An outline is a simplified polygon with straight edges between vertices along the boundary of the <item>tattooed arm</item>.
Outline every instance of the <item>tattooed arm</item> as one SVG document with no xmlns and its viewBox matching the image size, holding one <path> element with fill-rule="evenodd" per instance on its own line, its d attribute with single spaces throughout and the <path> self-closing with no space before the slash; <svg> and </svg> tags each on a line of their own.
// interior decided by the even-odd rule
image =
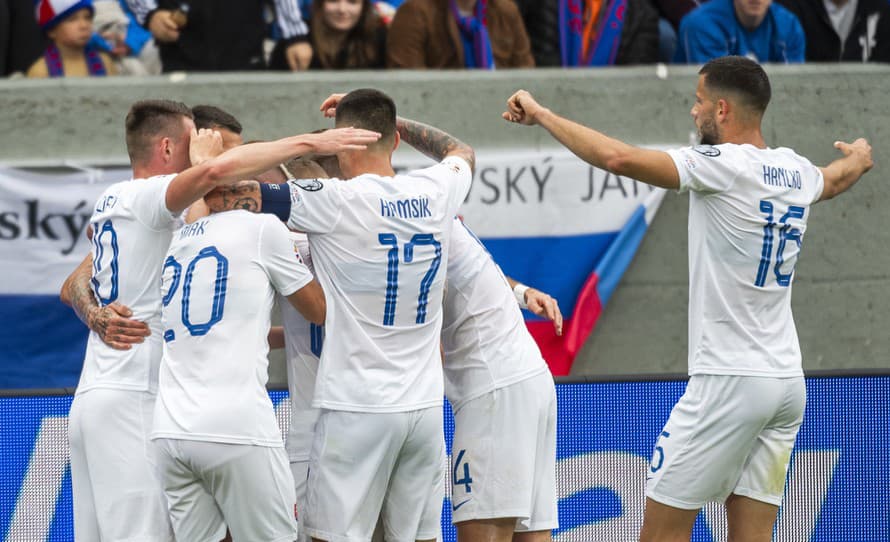
<svg viewBox="0 0 890 542">
<path fill-rule="evenodd" d="M 150 334 L 150 330 L 145 323 L 130 319 L 132 312 L 129 308 L 118 303 L 114 303 L 100 307 L 97 302 L 91 288 L 90 282 L 92 274 L 92 255 L 90 253 L 64 282 L 60 295 L 62 302 L 72 307 L 79 318 L 109 346 L 119 350 L 129 350 L 132 345 L 143 342 L 145 337 Z"/>
<path fill-rule="evenodd" d="M 457 156 L 463 158 L 470 166 L 472 171 L 475 167 L 475 154 L 472 148 L 444 131 L 426 124 L 403 118 L 397 117 L 397 129 L 402 140 L 430 158 L 440 161 L 449 156 Z"/>
<path fill-rule="evenodd" d="M 250 180 L 248 181 L 240 181 L 234 184 L 217 188 L 207 194 L 204 199 L 212 213 L 220 212 L 237 209 L 258 213 L 262 211 L 262 199 L 259 182 Z"/>
</svg>

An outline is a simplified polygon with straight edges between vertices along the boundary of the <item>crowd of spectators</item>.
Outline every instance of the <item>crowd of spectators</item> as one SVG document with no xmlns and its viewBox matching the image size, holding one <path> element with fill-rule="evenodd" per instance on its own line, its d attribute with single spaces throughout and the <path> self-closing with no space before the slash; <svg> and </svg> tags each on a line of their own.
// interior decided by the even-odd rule
<svg viewBox="0 0 890 542">
<path fill-rule="evenodd" d="M 29 77 L 144 75 L 178 71 L 365 69 L 401 68 L 426 69 L 496 69 L 540 67 L 582 67 L 666 62 L 698 64 L 727 54 L 747 56 L 761 62 L 890 62 L 890 0 L 315 0 L 0 0 L 0 71 L 3 75 L 25 74 Z"/>
</svg>

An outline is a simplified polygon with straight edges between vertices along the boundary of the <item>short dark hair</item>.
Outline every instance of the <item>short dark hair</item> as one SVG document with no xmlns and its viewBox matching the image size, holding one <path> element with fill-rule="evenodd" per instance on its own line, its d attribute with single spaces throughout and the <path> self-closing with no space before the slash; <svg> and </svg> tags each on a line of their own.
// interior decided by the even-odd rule
<svg viewBox="0 0 890 542">
<path fill-rule="evenodd" d="M 224 128 L 236 134 L 241 134 L 243 129 L 241 124 L 234 116 L 222 109 L 215 106 L 201 104 L 191 108 L 194 118 L 196 128 Z"/>
<path fill-rule="evenodd" d="M 378 142 L 391 141 L 396 131 L 396 107 L 394 102 L 387 94 L 375 89 L 358 89 L 349 93 L 341 99 L 336 108 L 336 125 L 340 127 L 349 126 L 375 131 L 382 135 Z"/>
<path fill-rule="evenodd" d="M 134 103 L 127 114 L 125 124 L 127 150 L 132 164 L 142 162 L 150 156 L 154 138 L 160 136 L 178 140 L 182 134 L 182 118 L 194 119 L 193 115 L 190 109 L 184 103 L 168 100 L 142 100 Z"/>
<path fill-rule="evenodd" d="M 771 89 L 768 77 L 762 67 L 756 62 L 748 58 L 740 56 L 724 56 L 709 61 L 700 69 L 699 74 L 705 77 L 704 83 L 707 88 L 718 93 L 724 92 L 731 93 L 740 99 L 743 105 L 762 115 L 768 106 L 771 96 Z"/>
</svg>

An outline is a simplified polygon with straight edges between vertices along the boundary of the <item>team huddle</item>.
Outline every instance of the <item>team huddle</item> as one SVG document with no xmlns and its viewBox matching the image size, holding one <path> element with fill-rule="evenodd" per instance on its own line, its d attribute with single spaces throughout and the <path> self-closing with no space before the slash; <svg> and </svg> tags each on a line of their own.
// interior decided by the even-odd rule
<svg viewBox="0 0 890 542">
<path fill-rule="evenodd" d="M 556 481 L 556 397 L 553 379 L 522 319 L 521 307 L 552 320 L 561 333 L 561 316 L 553 298 L 506 277 L 476 237 L 457 216 L 472 182 L 475 157 L 472 148 L 436 128 L 397 116 L 394 102 L 380 91 L 363 89 L 325 99 L 320 110 L 336 120 L 331 130 L 246 145 L 224 145 L 220 131 L 195 128 L 193 113 L 181 103 L 154 99 L 135 103 L 126 117 L 127 145 L 135 179 L 110 186 L 99 199 L 89 225 L 93 251 L 63 285 L 63 296 L 92 330 L 69 421 L 76 540 L 283 541 L 440 541 L 446 475 L 459 541 L 547 541 L 558 524 Z M 690 384 L 658 438 L 648 473 L 642 540 L 689 540 L 695 516 L 707 501 L 726 502 L 732 539 L 770 540 L 805 399 L 798 342 L 790 311 L 790 286 L 810 204 L 843 192 L 872 166 L 866 141 L 835 144 L 846 156 L 821 169 L 787 149 L 766 148 L 759 122 L 769 100 L 769 83 L 761 68 L 747 59 L 728 57 L 704 65 L 692 113 L 704 145 L 668 152 L 638 149 L 551 113 L 522 90 L 508 99 L 504 120 L 541 126 L 588 163 L 661 187 L 690 192 Z M 266 389 L 269 346 L 286 348 L 291 416 L 284 442 Z M 436 161 L 430 168 L 395 174 L 391 154 L 403 142 Z M 442 395 L 453 405 L 455 425 L 450 466 L 446 465 Z M 277 296 L 284 330 L 270 326 Z"/>
</svg>

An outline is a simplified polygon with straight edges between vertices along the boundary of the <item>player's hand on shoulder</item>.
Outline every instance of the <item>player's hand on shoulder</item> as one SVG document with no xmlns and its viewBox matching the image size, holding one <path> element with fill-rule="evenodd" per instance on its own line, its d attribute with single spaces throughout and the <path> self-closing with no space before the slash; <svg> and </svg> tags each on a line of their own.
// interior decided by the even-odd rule
<svg viewBox="0 0 890 542">
<path fill-rule="evenodd" d="M 320 107 L 320 110 L 324 116 L 330 118 L 335 118 L 336 108 L 339 103 L 346 94 L 344 93 L 334 93 L 324 100 Z"/>
<path fill-rule="evenodd" d="M 112 303 L 108 305 L 92 309 L 88 316 L 88 324 L 90 329 L 99 335 L 102 341 L 109 346 L 118 350 L 129 350 L 133 345 L 144 342 L 144 338 L 150 335 L 150 329 L 146 323 L 131 319 L 132 311 L 127 307 L 119 303 Z"/>
<path fill-rule="evenodd" d="M 221 134 L 215 130 L 201 128 L 203 129 L 193 131 L 190 139 L 189 152 L 190 159 L 192 166 L 196 166 L 213 158 L 223 153 L 223 144 Z"/>
<path fill-rule="evenodd" d="M 525 292 L 525 300 L 529 310 L 536 315 L 546 318 L 554 323 L 554 328 L 558 336 L 562 336 L 563 324 L 563 318 L 556 299 L 549 295 L 534 288 L 529 287 Z"/>
<path fill-rule="evenodd" d="M 833 146 L 841 151 L 845 156 L 854 156 L 861 162 L 861 166 L 865 172 L 869 171 L 874 165 L 872 157 L 872 148 L 866 139 L 859 138 L 851 143 L 847 143 L 842 141 L 836 141 Z"/>
<path fill-rule="evenodd" d="M 507 110 L 502 114 L 502 118 L 508 121 L 528 125 L 533 125 L 537 123 L 537 116 L 544 108 L 534 99 L 530 93 L 524 90 L 519 90 L 510 97 L 507 101 Z"/>
<path fill-rule="evenodd" d="M 374 143 L 381 137 L 380 133 L 368 130 L 348 127 L 349 128 L 337 128 L 314 134 L 307 134 L 306 139 L 307 143 L 312 146 L 312 149 L 315 154 L 326 155 L 332 155 L 342 151 L 351 150 L 361 150 Z"/>
</svg>

